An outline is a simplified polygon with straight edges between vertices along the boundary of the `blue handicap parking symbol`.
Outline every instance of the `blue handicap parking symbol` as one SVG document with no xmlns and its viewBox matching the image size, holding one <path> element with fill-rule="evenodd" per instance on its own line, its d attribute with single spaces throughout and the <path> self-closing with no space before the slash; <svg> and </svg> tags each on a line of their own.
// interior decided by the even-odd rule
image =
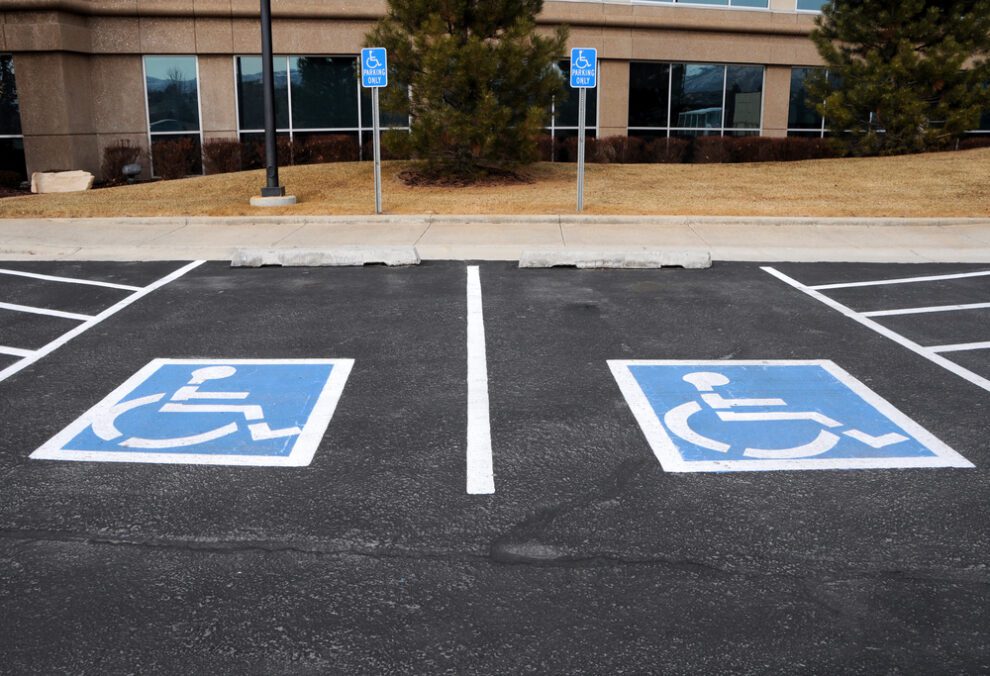
<svg viewBox="0 0 990 676">
<path fill-rule="evenodd" d="M 573 88 L 595 88 L 597 85 L 597 49 L 591 48 L 575 48 L 571 50 L 570 71 L 570 86 Z"/>
<path fill-rule="evenodd" d="M 665 470 L 678 472 L 795 469 L 843 469 L 897 467 L 971 467 L 973 465 L 831 361 L 660 361 L 610 361 L 609 366 L 656 456 Z"/>
<path fill-rule="evenodd" d="M 377 88 L 386 87 L 388 83 L 387 52 L 385 48 L 366 48 L 361 50 L 361 66 L 362 86 L 365 88 Z"/>
<path fill-rule="evenodd" d="M 154 359 L 106 398 L 32 454 L 35 459 L 295 466 L 308 465 L 329 423 L 354 361 L 343 359 L 203 360 L 181 359 Z"/>
</svg>

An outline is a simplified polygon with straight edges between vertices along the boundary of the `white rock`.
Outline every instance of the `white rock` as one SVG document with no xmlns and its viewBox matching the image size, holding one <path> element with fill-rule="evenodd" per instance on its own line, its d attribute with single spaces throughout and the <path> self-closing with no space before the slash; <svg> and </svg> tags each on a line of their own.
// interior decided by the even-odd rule
<svg viewBox="0 0 990 676">
<path fill-rule="evenodd" d="M 94 175 L 85 171 L 77 170 L 75 171 L 53 172 L 34 172 L 31 177 L 31 192 L 40 194 L 47 193 L 57 193 L 83 191 L 91 189 L 94 181 Z"/>
</svg>

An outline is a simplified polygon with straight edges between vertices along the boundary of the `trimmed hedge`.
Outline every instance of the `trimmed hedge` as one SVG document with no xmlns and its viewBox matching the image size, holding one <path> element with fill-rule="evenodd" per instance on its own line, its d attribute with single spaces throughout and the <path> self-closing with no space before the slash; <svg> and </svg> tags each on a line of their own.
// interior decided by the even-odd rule
<svg viewBox="0 0 990 676">
<path fill-rule="evenodd" d="M 101 168 L 103 180 L 109 184 L 121 183 L 126 180 L 122 172 L 124 166 L 141 161 L 145 156 L 144 150 L 140 147 L 131 145 L 129 141 L 124 140 L 112 144 L 104 148 Z"/>
<path fill-rule="evenodd" d="M 229 139 L 211 139 L 204 142 L 203 147 L 203 161 L 205 173 L 209 175 L 240 171 L 242 162 L 240 141 Z"/>
<path fill-rule="evenodd" d="M 199 145 L 190 138 L 180 136 L 170 139 L 159 140 L 153 144 L 152 158 L 154 173 L 162 179 L 177 179 L 201 173 L 201 157 Z"/>
<path fill-rule="evenodd" d="M 795 137 L 786 138 L 713 136 L 704 136 L 692 138 L 671 137 L 649 138 L 616 136 L 612 137 L 586 139 L 586 161 L 593 163 L 709 163 L 790 161 L 836 157 L 827 140 Z M 548 136 L 540 140 L 541 159 L 548 159 L 553 147 L 553 159 L 563 162 L 575 162 L 577 158 L 577 137 L 562 138 L 552 145 Z"/>
</svg>

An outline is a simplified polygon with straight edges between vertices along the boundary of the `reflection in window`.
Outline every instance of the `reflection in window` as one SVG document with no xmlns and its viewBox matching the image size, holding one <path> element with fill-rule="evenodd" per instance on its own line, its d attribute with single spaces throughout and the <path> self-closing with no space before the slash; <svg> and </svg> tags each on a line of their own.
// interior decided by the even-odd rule
<svg viewBox="0 0 990 676">
<path fill-rule="evenodd" d="M 667 4 L 701 5 L 712 6 L 726 6 L 752 8 L 769 8 L 769 0 L 648 0 L 652 2 L 659 2 Z"/>
<path fill-rule="evenodd" d="M 668 104 L 670 68 L 669 64 L 634 62 L 630 64 L 629 117 L 629 127 L 639 127 L 664 128 L 668 126 Z"/>
<path fill-rule="evenodd" d="M 236 60 L 239 121 L 241 129 L 264 129 L 263 87 L 262 78 L 262 57 L 240 57 Z M 276 129 L 289 129 L 288 108 L 288 75 L 286 58 L 281 56 L 273 58 L 273 71 L 275 88 Z"/>
<path fill-rule="evenodd" d="M 726 70 L 725 105 L 725 128 L 748 129 L 759 128 L 761 123 L 762 90 L 763 84 L 763 68 L 759 66 L 728 66 Z"/>
<path fill-rule="evenodd" d="M 193 56 L 148 56 L 144 58 L 146 94 L 148 111 L 150 143 L 153 150 L 171 140 L 178 141 L 182 137 L 188 137 L 193 141 L 189 161 L 190 173 L 202 173 L 199 105 L 197 57 Z M 152 173 L 154 173 L 154 152 L 152 152 Z"/>
<path fill-rule="evenodd" d="M 579 90 L 570 88 L 567 84 L 567 96 L 562 100 L 554 100 L 553 105 L 553 130 L 570 129 L 576 130 L 579 125 L 578 113 L 579 109 Z M 597 126 L 597 88 L 587 90 L 586 99 L 586 129 L 594 130 Z M 568 60 L 558 62 L 556 66 L 560 72 L 565 83 L 570 82 L 570 64 Z"/>
<path fill-rule="evenodd" d="M 197 77 L 196 56 L 179 56 L 177 57 L 145 57 L 145 67 L 150 129 L 152 133 L 165 132 L 186 132 L 199 130 L 199 107 L 197 87 Z"/>
<path fill-rule="evenodd" d="M 278 56 L 274 58 L 276 94 L 276 126 L 280 134 L 284 133 L 287 140 L 297 142 L 292 146 L 296 151 L 322 156 L 349 156 L 351 143 L 360 150 L 371 136 L 362 133 L 373 128 L 370 91 L 360 87 L 358 58 L 354 56 L 307 56 Z M 256 56 L 236 56 L 238 91 L 239 128 L 242 141 L 250 151 L 264 126 L 261 58 Z M 409 117 L 381 109 L 381 128 L 409 129 Z M 393 81 L 389 87 L 402 86 Z"/>
<path fill-rule="evenodd" d="M 641 62 L 632 62 L 630 66 L 629 131 L 631 135 L 664 135 L 687 136 L 759 133 L 762 119 L 762 97 L 764 70 L 763 66 L 732 66 L 709 64 L 672 64 Z"/>
<path fill-rule="evenodd" d="M 810 101 L 806 84 L 809 78 L 824 73 L 832 86 L 837 86 L 839 82 L 838 77 L 821 68 L 809 67 L 792 67 L 789 100 L 788 129 L 788 136 L 798 136 L 805 137 L 814 136 L 823 137 L 828 135 L 825 119 L 820 115 Z"/>
<path fill-rule="evenodd" d="M 22 180 L 26 179 L 26 169 L 22 131 L 14 69 L 13 56 L 0 54 L 0 172 L 12 172 L 17 174 Z"/>
<path fill-rule="evenodd" d="M 0 55 L 0 136 L 20 136 L 22 133 L 13 59 L 12 55 Z"/>
<path fill-rule="evenodd" d="M 725 66 L 690 64 L 675 64 L 671 70 L 671 109 L 670 118 L 677 128 L 721 128 L 722 110 Z"/>
<path fill-rule="evenodd" d="M 358 127 L 358 97 L 356 85 L 359 77 L 357 60 L 352 57 L 291 57 L 289 61 L 292 96 L 292 128 L 297 129 L 333 129 Z"/>
</svg>

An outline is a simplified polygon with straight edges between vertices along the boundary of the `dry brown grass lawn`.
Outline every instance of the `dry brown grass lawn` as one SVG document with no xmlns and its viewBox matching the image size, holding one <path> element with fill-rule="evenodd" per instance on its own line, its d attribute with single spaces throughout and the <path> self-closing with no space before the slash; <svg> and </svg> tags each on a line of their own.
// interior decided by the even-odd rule
<svg viewBox="0 0 990 676">
<path fill-rule="evenodd" d="M 899 217 L 990 216 L 990 148 L 967 151 L 882 158 L 838 159 L 784 163 L 681 165 L 588 165 L 585 202 L 587 214 L 625 215 L 882 216 Z M 352 215 L 373 213 L 372 167 L 368 162 L 284 167 L 281 180 L 301 201 L 295 207 L 262 210 L 248 206 L 249 197 L 258 193 L 264 179 L 261 170 L 83 192 L 0 199 L 0 217 L 101 217 L 195 215 Z M 460 188 L 408 187 L 395 177 L 407 164 L 394 161 L 383 166 L 384 211 L 394 214 L 566 214 L 575 211 L 575 165 L 542 163 L 524 170 L 533 182 L 525 184 Z"/>
</svg>

